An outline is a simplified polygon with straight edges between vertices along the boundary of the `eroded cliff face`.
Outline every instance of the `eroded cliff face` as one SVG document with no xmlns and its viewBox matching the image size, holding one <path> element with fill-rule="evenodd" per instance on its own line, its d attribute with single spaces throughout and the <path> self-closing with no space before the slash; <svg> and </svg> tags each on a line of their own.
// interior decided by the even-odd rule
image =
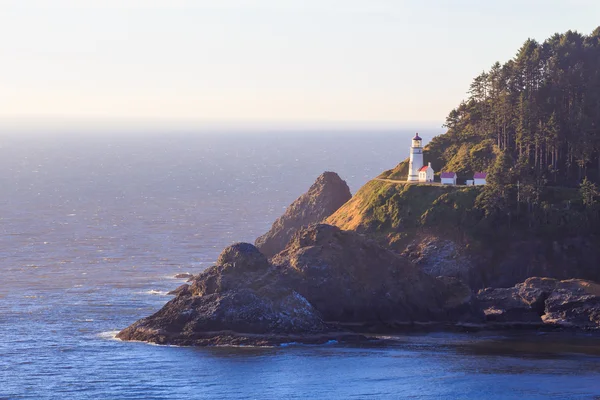
<svg viewBox="0 0 600 400">
<path fill-rule="evenodd" d="M 284 251 L 275 256 L 271 261 L 291 277 L 291 286 L 314 306 L 325 320 L 345 324 L 384 324 L 389 325 L 419 322 L 455 322 L 473 318 L 470 289 L 456 280 L 442 280 L 425 274 L 401 256 L 379 246 L 376 242 L 354 232 L 344 231 L 331 225 L 319 224 L 299 231 L 292 239 Z"/>
<path fill-rule="evenodd" d="M 255 245 L 262 253 L 270 257 L 283 250 L 294 234 L 302 227 L 321 222 L 332 214 L 352 197 L 348 185 L 335 172 L 326 172 L 319 176 L 309 190 L 298 198 L 288 207 L 283 215 L 276 220 L 269 231 L 256 240 Z"/>
<path fill-rule="evenodd" d="M 302 229 L 295 234 L 286 249 L 269 261 L 253 245 L 242 243 L 225 248 L 215 265 L 175 291 L 176 297 L 155 314 L 139 321 L 120 332 L 118 338 L 125 340 L 138 340 L 164 344 L 195 345 L 236 344 L 275 344 L 291 341 L 310 343 L 320 343 L 330 340 L 362 340 L 363 336 L 347 331 L 351 327 L 358 330 L 412 324 L 418 322 L 451 324 L 467 321 L 479 321 L 483 317 L 473 305 L 471 290 L 457 280 L 435 278 L 421 272 L 408 261 L 358 234 L 327 225 L 314 225 Z"/>
<path fill-rule="evenodd" d="M 453 238 L 431 229 L 414 235 L 401 253 L 413 262 L 425 272 L 437 276 L 441 275 L 455 277 L 467 283 L 474 289 L 489 287 L 508 287 L 535 276 L 543 276 L 562 280 L 577 278 L 600 281 L 600 270 L 596 266 L 600 265 L 600 241 L 595 237 L 537 238 L 517 238 L 511 239 L 501 238 L 495 243 L 475 238 Z"/>
</svg>

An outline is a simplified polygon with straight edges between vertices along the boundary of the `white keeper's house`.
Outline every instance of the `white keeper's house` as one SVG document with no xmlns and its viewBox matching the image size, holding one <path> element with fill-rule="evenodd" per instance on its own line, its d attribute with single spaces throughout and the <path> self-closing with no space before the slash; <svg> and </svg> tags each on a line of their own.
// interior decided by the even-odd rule
<svg viewBox="0 0 600 400">
<path fill-rule="evenodd" d="M 434 175 L 435 171 L 433 169 L 430 161 L 427 166 L 423 166 L 423 167 L 419 169 L 419 182 L 433 182 L 434 180 Z"/>
</svg>

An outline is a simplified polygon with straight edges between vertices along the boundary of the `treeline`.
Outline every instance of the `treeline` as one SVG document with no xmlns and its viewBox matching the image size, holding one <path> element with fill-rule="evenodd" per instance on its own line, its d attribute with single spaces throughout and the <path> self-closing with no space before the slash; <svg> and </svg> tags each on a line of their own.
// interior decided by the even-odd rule
<svg viewBox="0 0 600 400">
<path fill-rule="evenodd" d="M 600 27 L 587 36 L 571 31 L 561 34 L 556 34 L 542 43 L 529 39 L 519 50 L 515 58 L 503 64 L 495 63 L 489 71 L 483 73 L 474 79 L 470 87 L 468 99 L 451 111 L 446 121 L 448 132 L 443 141 L 454 143 L 493 143 L 494 153 L 503 155 L 502 167 L 509 167 L 512 171 L 494 171 L 511 177 L 512 182 L 525 181 L 536 186 L 554 185 L 567 186 L 578 186 L 585 178 L 600 183 Z"/>
</svg>

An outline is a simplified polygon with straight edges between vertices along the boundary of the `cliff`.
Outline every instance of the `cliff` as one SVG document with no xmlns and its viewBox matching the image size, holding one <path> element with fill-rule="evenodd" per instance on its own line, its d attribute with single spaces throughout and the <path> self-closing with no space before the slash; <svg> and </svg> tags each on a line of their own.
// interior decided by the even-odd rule
<svg viewBox="0 0 600 400">
<path fill-rule="evenodd" d="M 375 330 L 420 322 L 452 324 L 463 321 L 481 320 L 483 315 L 472 306 L 472 292 L 457 280 L 435 278 L 421 272 L 408 261 L 358 234 L 344 231 L 330 225 L 314 225 L 296 232 L 286 249 L 269 261 L 251 244 L 239 243 L 225 249 L 215 265 L 175 291 L 177 296 L 156 313 L 135 323 L 118 334 L 121 340 L 137 340 L 163 344 L 192 345 L 271 345 L 287 342 L 322 343 L 331 340 L 357 341 L 366 339 L 361 335 L 348 330 Z"/>
<path fill-rule="evenodd" d="M 283 250 L 295 232 L 301 228 L 314 223 L 319 223 L 332 214 L 341 206 L 351 198 L 350 188 L 335 172 L 325 172 L 319 176 L 309 190 L 298 198 L 288 207 L 283 215 L 276 220 L 269 231 L 255 240 L 255 245 L 262 253 L 270 257 Z"/>
<path fill-rule="evenodd" d="M 600 329 L 600 292 L 596 283 L 576 278 L 598 279 L 598 237 L 572 235 L 569 230 L 542 229 L 543 234 L 531 235 L 518 224 L 506 226 L 487 215 L 477 202 L 487 188 L 405 184 L 373 180 L 362 187 L 355 196 L 326 219 L 329 224 L 315 224 L 294 229 L 289 239 L 282 251 L 269 258 L 251 244 L 239 243 L 226 248 L 213 266 L 172 292 L 176 296 L 154 315 L 141 319 L 119 333 L 117 338 L 164 344 L 191 345 L 275 345 L 287 342 L 314 343 L 367 340 L 363 332 L 385 332 L 419 326 L 468 329 L 521 327 L 563 329 Z M 320 178 L 309 193 L 294 204 L 276 226 L 295 226 L 284 222 L 301 220 L 302 215 L 322 216 L 328 214 L 307 199 L 319 199 L 326 186 Z M 548 218 L 552 221 L 554 211 L 548 207 Z M 301 207 L 307 207 L 310 213 L 304 213 Z M 545 276 L 550 278 L 529 278 L 533 276 Z M 277 233 L 278 241 L 285 237 Z"/>
<path fill-rule="evenodd" d="M 533 225 L 526 204 L 509 208 L 506 214 L 489 215 L 479 202 L 490 188 L 482 187 L 413 185 L 372 180 L 361 188 L 352 199 L 325 221 L 344 230 L 354 230 L 375 239 L 383 246 L 391 249 L 411 260 L 426 273 L 456 277 L 466 282 L 474 288 L 511 286 L 532 276 L 545 276 L 560 279 L 578 278 L 594 280 L 600 279 L 598 246 L 600 242 L 599 236 L 585 229 L 584 212 L 579 208 L 576 189 L 548 188 L 540 196 L 546 204 L 542 221 Z M 528 216 L 519 219 L 519 212 Z"/>
</svg>

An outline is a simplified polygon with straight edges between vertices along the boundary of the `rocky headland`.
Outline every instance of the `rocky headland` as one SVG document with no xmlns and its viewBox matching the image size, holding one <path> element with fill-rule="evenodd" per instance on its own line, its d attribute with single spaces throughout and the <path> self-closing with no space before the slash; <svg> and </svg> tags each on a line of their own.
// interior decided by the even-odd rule
<svg viewBox="0 0 600 400">
<path fill-rule="evenodd" d="M 216 264 L 173 292 L 177 296 L 155 315 L 141 320 L 118 334 L 123 339 L 182 344 L 255 344 L 287 341 L 319 342 L 333 338 L 362 339 L 360 333 L 427 325 L 445 327 L 600 330 L 599 308 L 600 250 L 600 97 L 596 88 L 600 87 L 600 27 L 587 36 L 571 31 L 554 35 L 542 43 L 529 39 L 506 64 L 498 63 L 474 79 L 469 90 L 470 97 L 451 110 L 445 122 L 446 132 L 433 138 L 423 149 L 418 139 L 411 155 L 437 171 L 427 184 L 407 184 L 410 157 L 364 185 L 352 198 L 346 183 L 334 172 L 324 172 L 307 192 L 290 205 L 286 211 L 254 245 L 238 244 L 225 250 Z M 441 171 L 457 173 L 455 185 L 436 185 Z M 485 186 L 464 185 L 479 172 L 486 172 Z"/>
<path fill-rule="evenodd" d="M 457 196 L 456 189 L 410 185 L 395 185 L 371 181 L 349 201 L 349 188 L 337 174 L 324 173 L 307 193 L 301 196 L 256 244 L 238 243 L 225 248 L 214 265 L 171 292 L 175 297 L 154 315 L 141 319 L 119 333 L 117 338 L 164 344 L 189 345 L 274 345 L 290 342 L 319 344 L 331 341 L 363 341 L 373 334 L 410 329 L 571 329 L 600 330 L 600 286 L 589 280 L 564 278 L 579 277 L 576 260 L 585 259 L 586 255 L 571 251 L 565 242 L 551 241 L 553 252 L 537 256 L 564 260 L 561 270 L 544 260 L 533 263 L 526 255 L 518 268 L 514 255 L 502 254 L 503 259 L 471 238 L 462 221 L 449 230 L 440 213 L 447 205 L 449 196 Z M 546 278 L 533 277 L 538 271 L 550 272 Z M 510 248 L 526 245 L 515 239 Z M 509 284 L 486 287 L 488 282 Z M 586 264 L 580 269 L 590 272 Z M 498 266 L 505 266 L 504 274 Z"/>
<path fill-rule="evenodd" d="M 390 251 L 381 248 L 376 243 L 353 232 L 346 232 L 332 226 L 321 224 L 303 228 L 294 235 L 287 247 L 270 261 L 253 245 L 246 243 L 235 244 L 225 249 L 219 257 L 216 264 L 176 290 L 176 297 L 155 314 L 139 321 L 119 333 L 118 338 L 125 340 L 138 340 L 161 344 L 194 345 L 270 345 L 288 342 L 322 343 L 332 340 L 356 341 L 367 339 L 359 333 L 418 323 L 444 323 L 473 322 L 477 313 L 473 308 L 471 289 L 452 278 L 435 278 L 421 272 L 408 261 Z"/>
</svg>

